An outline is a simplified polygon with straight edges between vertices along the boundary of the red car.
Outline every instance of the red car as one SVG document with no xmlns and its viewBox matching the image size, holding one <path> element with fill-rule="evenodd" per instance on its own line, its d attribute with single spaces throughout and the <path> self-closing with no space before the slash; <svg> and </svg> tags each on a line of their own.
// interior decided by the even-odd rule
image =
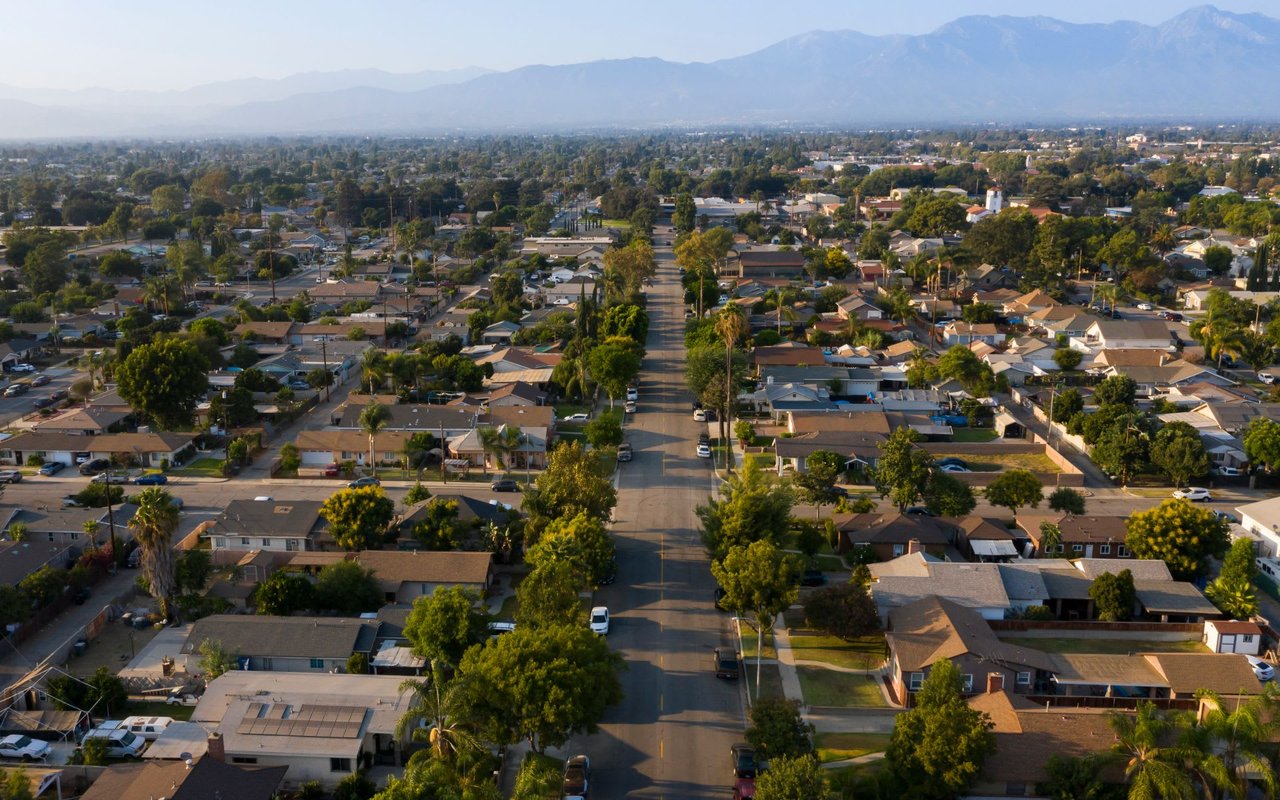
<svg viewBox="0 0 1280 800">
<path fill-rule="evenodd" d="M 338 477 L 340 473 L 339 466 L 335 463 L 331 463 L 324 468 L 324 477 Z"/>
<path fill-rule="evenodd" d="M 750 779 L 738 779 L 733 788 L 733 800 L 750 800 L 750 798 L 754 798 L 755 790 L 754 780 Z"/>
</svg>

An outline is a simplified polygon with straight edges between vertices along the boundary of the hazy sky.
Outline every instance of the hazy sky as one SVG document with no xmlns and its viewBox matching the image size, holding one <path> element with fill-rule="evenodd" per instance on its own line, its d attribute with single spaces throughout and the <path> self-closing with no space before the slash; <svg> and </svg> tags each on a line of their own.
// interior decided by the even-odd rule
<svg viewBox="0 0 1280 800">
<path fill-rule="evenodd" d="M 767 0 L 487 0 L 468 2 L 428 0 L 375 0 L 371 2 L 320 0 L 163 0 L 0 0 L 0 83 L 30 87 L 68 88 L 173 89 L 235 77 L 280 77 L 297 72 L 375 67 L 396 73 L 477 65 L 502 70 L 535 63 L 554 64 L 633 56 L 654 56 L 677 61 L 703 61 L 744 54 L 792 35 L 816 29 L 850 29 L 873 33 L 924 33 L 956 17 L 971 14 L 1045 15 L 1076 22 L 1100 22 L 1127 19 L 1156 24 L 1196 4 L 1177 0 L 1074 0 L 1052 3 L 1031 0 L 802 0 L 798 3 Z M 1280 14 L 1276 0 L 1218 0 L 1217 7 L 1230 11 Z"/>
</svg>

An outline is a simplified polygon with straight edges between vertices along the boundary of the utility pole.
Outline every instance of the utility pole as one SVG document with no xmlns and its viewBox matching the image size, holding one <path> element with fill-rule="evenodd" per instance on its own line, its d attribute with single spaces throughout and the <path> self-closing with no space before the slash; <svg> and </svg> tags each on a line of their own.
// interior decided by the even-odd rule
<svg viewBox="0 0 1280 800">
<path fill-rule="evenodd" d="M 325 403 L 329 402 L 330 398 L 330 385 L 332 377 L 328 369 L 327 360 L 327 336 L 321 337 L 322 355 L 322 359 L 325 376 L 324 380 L 325 390 Z"/>
<path fill-rule="evenodd" d="M 447 443 L 445 438 L 445 434 L 443 422 L 441 422 L 439 427 L 440 437 L 441 467 L 441 472 L 442 482 L 447 484 Z"/>
</svg>

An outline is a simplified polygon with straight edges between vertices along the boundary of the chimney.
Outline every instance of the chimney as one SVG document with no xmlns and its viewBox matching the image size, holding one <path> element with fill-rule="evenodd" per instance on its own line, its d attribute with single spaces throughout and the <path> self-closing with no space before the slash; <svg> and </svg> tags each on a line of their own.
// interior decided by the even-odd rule
<svg viewBox="0 0 1280 800">
<path fill-rule="evenodd" d="M 1004 688 L 1004 675 L 999 672 L 988 672 L 986 688 L 987 693 L 1003 692 Z"/>
<path fill-rule="evenodd" d="M 226 762 L 225 744 L 221 734 L 217 732 L 213 732 L 207 737 L 208 756 L 218 761 Z"/>
<path fill-rule="evenodd" d="M 911 554 L 921 552 L 922 548 L 919 539 L 913 538 L 908 541 L 907 548 L 907 554 Z"/>
</svg>

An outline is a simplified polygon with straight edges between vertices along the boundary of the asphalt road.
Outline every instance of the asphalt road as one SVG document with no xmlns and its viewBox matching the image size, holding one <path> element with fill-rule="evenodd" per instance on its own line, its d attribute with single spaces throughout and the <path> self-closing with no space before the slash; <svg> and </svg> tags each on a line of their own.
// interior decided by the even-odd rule
<svg viewBox="0 0 1280 800">
<path fill-rule="evenodd" d="M 670 236 L 658 229 L 659 275 L 648 294 L 651 329 L 641 382 L 639 408 L 628 426 L 627 437 L 636 449 L 635 460 L 621 466 L 615 527 L 619 564 L 619 582 L 598 592 L 596 601 L 608 605 L 614 618 L 608 642 L 625 658 L 629 669 L 621 676 L 626 699 L 608 713 L 598 734 L 573 740 L 563 749 L 566 756 L 584 752 L 592 759 L 598 797 L 691 798 L 723 797 L 730 785 L 728 747 L 742 738 L 743 716 L 739 684 L 716 679 L 710 667 L 713 647 L 731 645 L 728 615 L 715 612 L 712 601 L 713 581 L 697 532 L 694 510 L 713 490 L 714 477 L 708 461 L 694 456 L 697 428 L 689 413 L 691 397 L 684 385 L 683 311 L 674 263 L 670 259 Z"/>
</svg>

